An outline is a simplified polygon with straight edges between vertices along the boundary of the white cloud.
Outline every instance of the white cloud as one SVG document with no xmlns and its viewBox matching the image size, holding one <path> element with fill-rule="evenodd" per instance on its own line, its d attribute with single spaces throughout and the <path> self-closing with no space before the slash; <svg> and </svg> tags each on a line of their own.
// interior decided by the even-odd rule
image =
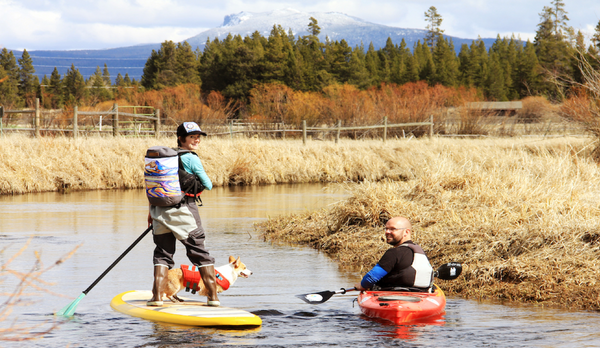
<svg viewBox="0 0 600 348">
<path fill-rule="evenodd" d="M 340 12 L 375 23 L 404 28 L 425 28 L 424 14 L 430 6 L 436 6 L 443 19 L 442 27 L 448 35 L 465 38 L 489 37 L 519 35 L 524 39 L 534 37 L 542 7 L 550 5 L 550 0 L 516 0 L 494 1 L 486 0 L 432 0 L 426 3 L 420 0 L 341 0 L 319 1 L 315 0 L 295 1 L 251 0 L 225 0 L 219 2 L 204 0 L 0 0 L 0 9 L 4 18 L 0 22 L 0 45 L 11 48 L 44 49 L 74 49 L 119 47 L 147 43 L 158 43 L 168 40 L 179 41 L 222 24 L 224 16 L 242 11 L 265 12 L 283 8 L 292 8 L 307 12 Z M 571 0 L 565 2 L 571 25 L 591 35 L 600 17 L 600 0 Z"/>
</svg>

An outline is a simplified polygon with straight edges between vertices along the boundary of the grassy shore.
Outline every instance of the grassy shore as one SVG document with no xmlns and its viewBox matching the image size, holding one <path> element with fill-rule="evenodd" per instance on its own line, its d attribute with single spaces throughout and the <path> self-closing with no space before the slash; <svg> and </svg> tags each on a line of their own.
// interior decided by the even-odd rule
<svg viewBox="0 0 600 348">
<path fill-rule="evenodd" d="M 464 264 L 463 274 L 455 281 L 437 281 L 448 294 L 477 299 L 494 299 L 532 303 L 544 306 L 578 309 L 600 310 L 600 230 L 598 226 L 600 221 L 600 169 L 588 156 L 594 145 L 588 140 L 563 138 L 551 140 L 515 139 L 497 140 L 457 140 L 439 139 L 390 144 L 378 157 L 394 166 L 400 180 L 343 184 L 352 195 L 347 199 L 323 210 L 272 219 L 257 226 L 268 240 L 309 245 L 329 254 L 342 265 L 356 268 L 363 274 L 374 265 L 389 245 L 384 243 L 382 227 L 387 218 L 399 215 L 407 216 L 414 224 L 413 239 L 425 249 L 435 266 L 450 261 L 458 261 Z"/>
<path fill-rule="evenodd" d="M 600 229 L 597 225 L 600 221 L 600 170 L 590 155 L 595 146 L 590 139 L 577 138 L 433 139 L 379 141 L 309 142 L 305 147 L 300 140 L 204 139 L 199 154 L 215 186 L 321 182 L 338 183 L 352 194 L 348 199 L 322 210 L 272 219 L 257 226 L 269 241 L 306 244 L 330 254 L 344 266 L 355 267 L 363 273 L 371 267 L 388 247 L 383 241 L 381 227 L 390 216 L 405 215 L 415 226 L 414 238 L 428 253 L 435 266 L 454 260 L 464 264 L 463 275 L 454 281 L 439 281 L 448 294 L 472 298 L 489 298 L 571 308 L 600 310 Z M 13 135 L 0 138 L 0 194 L 16 194 L 32 192 L 143 187 L 143 159 L 146 147 L 156 145 L 175 146 L 173 139 L 84 138 L 76 140 L 65 138 L 32 139 L 24 136 Z"/>
</svg>

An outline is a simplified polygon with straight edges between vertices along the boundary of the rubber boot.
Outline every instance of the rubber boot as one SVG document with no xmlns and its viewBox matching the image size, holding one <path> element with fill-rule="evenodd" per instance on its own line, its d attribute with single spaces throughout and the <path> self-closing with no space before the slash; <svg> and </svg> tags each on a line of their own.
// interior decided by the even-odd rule
<svg viewBox="0 0 600 348">
<path fill-rule="evenodd" d="M 220 302 L 217 295 L 217 289 L 214 265 L 211 265 L 198 268 L 203 282 L 208 292 L 207 297 L 207 306 L 220 306 Z"/>
<path fill-rule="evenodd" d="M 167 279 L 168 267 L 165 265 L 154 265 L 154 281 L 152 291 L 153 297 L 147 302 L 147 306 L 163 306 L 162 296 Z"/>
</svg>

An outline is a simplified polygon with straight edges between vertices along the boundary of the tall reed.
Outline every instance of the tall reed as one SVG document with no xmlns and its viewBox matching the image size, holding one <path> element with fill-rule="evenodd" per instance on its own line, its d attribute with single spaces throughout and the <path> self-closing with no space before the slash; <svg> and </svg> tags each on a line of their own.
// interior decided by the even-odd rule
<svg viewBox="0 0 600 348">
<path fill-rule="evenodd" d="M 223 139 L 209 138 L 202 140 L 198 153 L 210 178 L 215 186 L 319 182 L 372 181 L 403 178 L 410 174 L 402 168 L 391 140 L 385 144 L 377 140 L 363 141 L 343 140 L 337 145 L 332 142 L 309 142 L 305 147 L 300 140 L 289 140 Z M 61 137 L 36 139 L 20 135 L 10 135 L 0 139 L 0 194 L 17 194 L 48 191 L 106 189 L 128 189 L 144 187 L 143 166 L 145 150 L 153 145 L 176 146 L 174 138 L 113 138 L 91 137 L 74 139 Z M 407 141 L 394 141 L 400 143 Z"/>
</svg>

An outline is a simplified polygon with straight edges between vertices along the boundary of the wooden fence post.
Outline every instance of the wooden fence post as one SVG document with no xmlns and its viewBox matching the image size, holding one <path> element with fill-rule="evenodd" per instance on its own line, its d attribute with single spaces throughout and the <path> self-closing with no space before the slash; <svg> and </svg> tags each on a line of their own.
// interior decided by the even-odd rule
<svg viewBox="0 0 600 348">
<path fill-rule="evenodd" d="M 40 124 L 40 115 L 39 98 L 36 98 L 35 103 L 34 125 L 34 133 L 35 137 L 40 137 L 40 128 L 39 130 Z"/>
<path fill-rule="evenodd" d="M 155 136 L 156 138 L 160 137 L 160 109 L 155 109 L 155 116 L 156 118 L 154 126 L 155 130 Z"/>
<path fill-rule="evenodd" d="M 429 136 L 430 138 L 433 137 L 433 130 L 434 126 L 433 121 L 433 115 L 430 115 L 430 116 L 429 120 L 431 124 L 430 123 Z"/>
<path fill-rule="evenodd" d="M 113 117 L 113 136 L 116 137 L 119 135 L 119 122 L 118 107 L 117 103 L 114 103 L 113 108 L 114 112 Z"/>
<path fill-rule="evenodd" d="M 303 120 L 302 123 L 302 131 L 303 141 L 303 145 L 306 145 L 307 135 L 306 124 L 306 120 Z"/>
<path fill-rule="evenodd" d="M 3 123 L 4 111 L 4 107 L 2 106 L 0 106 L 0 134 L 3 138 Z"/>
<path fill-rule="evenodd" d="M 384 127 L 383 138 L 383 142 L 385 143 L 387 139 L 387 116 L 385 116 L 384 119 Z"/>
<path fill-rule="evenodd" d="M 78 138 L 78 108 L 75 104 L 74 108 L 73 121 L 73 138 L 76 139 Z"/>
<path fill-rule="evenodd" d="M 338 120 L 337 125 L 337 129 L 336 134 L 335 143 L 338 144 L 341 130 L 341 120 Z"/>
</svg>

